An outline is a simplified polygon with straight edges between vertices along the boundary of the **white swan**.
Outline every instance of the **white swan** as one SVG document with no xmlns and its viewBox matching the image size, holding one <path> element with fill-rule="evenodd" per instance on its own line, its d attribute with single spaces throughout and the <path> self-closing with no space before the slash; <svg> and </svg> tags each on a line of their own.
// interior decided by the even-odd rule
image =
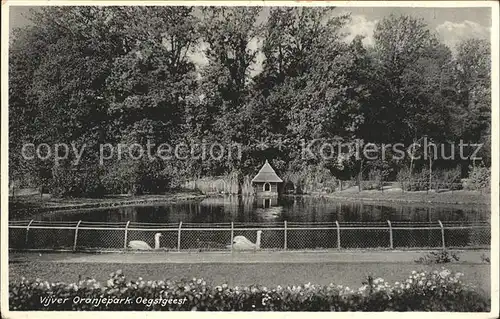
<svg viewBox="0 0 500 319">
<path fill-rule="evenodd" d="M 260 230 L 258 231 L 257 232 L 256 243 L 254 243 L 247 239 L 246 237 L 242 236 L 237 236 L 233 238 L 233 242 L 232 245 L 227 245 L 227 248 L 237 250 L 255 250 L 260 249 L 262 231 Z"/>
<path fill-rule="evenodd" d="M 153 248 L 143 241 L 139 241 L 135 240 L 137 241 L 130 241 L 129 244 L 129 248 L 137 250 L 153 250 L 153 249 Z M 161 233 L 156 233 L 155 236 L 155 247 L 154 249 L 158 249 L 160 248 L 160 237 L 162 236 Z"/>
</svg>

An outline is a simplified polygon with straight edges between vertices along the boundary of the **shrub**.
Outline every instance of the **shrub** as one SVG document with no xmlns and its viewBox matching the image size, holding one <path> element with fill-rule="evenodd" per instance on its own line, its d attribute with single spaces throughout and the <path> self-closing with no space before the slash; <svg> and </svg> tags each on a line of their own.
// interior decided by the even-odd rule
<svg viewBox="0 0 500 319">
<path fill-rule="evenodd" d="M 428 190 L 429 180 L 429 175 L 428 170 L 424 169 L 419 173 L 410 174 L 409 170 L 404 169 L 398 172 L 397 179 L 400 184 L 402 189 L 406 191 L 419 191 Z"/>
<path fill-rule="evenodd" d="M 364 189 L 380 189 L 383 185 L 383 181 L 385 180 L 385 176 L 383 171 L 379 169 L 374 169 L 369 172 L 368 178 L 370 182 L 368 185 L 364 185 L 363 183 L 362 188 Z"/>
<path fill-rule="evenodd" d="M 342 183 L 342 189 L 344 190 L 352 187 L 357 185 L 357 181 L 353 180 L 348 180 L 344 181 L 340 181 L 339 183 Z"/>
<path fill-rule="evenodd" d="M 490 169 L 486 167 L 478 166 L 473 166 L 469 172 L 469 176 L 466 188 L 470 190 L 488 190 L 489 186 L 491 175 Z"/>
<path fill-rule="evenodd" d="M 460 181 L 461 172 L 459 167 L 452 169 L 439 169 L 433 170 L 431 181 L 433 190 L 442 189 L 457 190 L 462 188 Z M 425 168 L 420 171 L 421 172 L 410 174 L 408 169 L 402 169 L 397 176 L 397 180 L 400 184 L 403 190 L 408 191 L 419 191 L 428 190 L 429 186 L 429 170 Z"/>
<path fill-rule="evenodd" d="M 385 181 L 388 181 L 390 176 L 393 175 L 394 169 L 390 164 L 384 161 L 377 161 L 370 164 L 371 168 L 368 172 L 368 177 L 369 183 L 362 183 L 362 189 L 366 190 L 373 189 L 378 189 L 376 190 L 382 189 Z"/>
<path fill-rule="evenodd" d="M 319 166 L 307 166 L 299 171 L 291 172 L 285 172 L 282 177 L 289 190 L 293 190 L 294 193 L 299 194 L 315 192 L 334 192 L 338 184 L 338 180 L 333 176 L 329 169 Z"/>
<path fill-rule="evenodd" d="M 433 173 L 433 189 L 442 189 L 457 190 L 462 188 L 460 183 L 461 171 L 459 167 L 447 170 L 443 169 L 435 170 Z"/>
<path fill-rule="evenodd" d="M 424 264 L 436 264 L 449 263 L 453 261 L 459 261 L 460 259 L 457 253 L 451 252 L 447 250 L 442 250 L 438 252 L 431 252 L 428 254 L 414 261 L 417 263 Z"/>
<path fill-rule="evenodd" d="M 481 256 L 481 261 L 484 263 L 490 264 L 490 257 L 487 255 L 483 253 Z"/>
<path fill-rule="evenodd" d="M 247 287 L 229 287 L 225 284 L 217 286 L 210 286 L 202 279 L 170 281 L 145 281 L 140 278 L 136 281 L 127 281 L 120 270 L 110 275 L 110 278 L 104 286 L 92 279 L 83 280 L 76 283 L 67 284 L 60 282 L 55 283 L 43 282 L 39 280 L 31 281 L 23 279 L 19 282 L 9 282 L 9 301 L 11 310 L 167 310 L 186 311 L 190 310 L 221 311 L 305 311 L 467 311 L 471 312 L 490 311 L 490 300 L 483 294 L 476 291 L 474 287 L 461 282 L 462 273 L 452 273 L 444 268 L 440 271 L 413 273 L 403 282 L 390 285 L 381 278 L 369 278 L 357 291 L 340 285 L 305 285 L 269 288 L 259 285 L 254 285 Z M 55 298 L 68 298 L 68 302 L 51 304 L 43 306 L 40 299 L 48 296 Z M 102 297 L 106 298 L 129 299 L 130 303 L 102 303 Z M 101 299 L 101 303 L 74 303 L 75 298 Z M 164 303 L 170 298 L 183 299 L 183 304 Z M 148 304 L 137 302 L 140 298 L 154 301 Z"/>
<path fill-rule="evenodd" d="M 360 181 L 362 190 L 380 190 L 382 186 L 382 182 L 379 180 L 371 180 L 369 181 Z"/>
<path fill-rule="evenodd" d="M 402 190 L 407 191 L 408 185 L 407 183 L 410 181 L 411 175 L 409 169 L 405 168 L 401 168 L 403 169 L 399 170 L 396 176 L 396 181 L 399 183 Z"/>
<path fill-rule="evenodd" d="M 156 160 L 152 161 L 146 160 L 134 160 L 126 158 L 122 160 L 117 160 L 106 164 L 106 172 L 103 177 L 103 184 L 109 194 L 120 194 L 127 193 L 131 195 L 154 194 L 161 194 L 180 186 L 179 177 L 180 174 L 176 168 L 167 166 L 160 161 Z"/>
<path fill-rule="evenodd" d="M 82 196 L 99 198 L 104 196 L 105 192 L 104 188 L 101 182 L 101 172 L 99 168 L 85 169 L 81 169 L 64 166 L 54 167 L 52 174 L 52 179 L 49 188 L 50 193 L 55 197 L 82 197 Z"/>
</svg>

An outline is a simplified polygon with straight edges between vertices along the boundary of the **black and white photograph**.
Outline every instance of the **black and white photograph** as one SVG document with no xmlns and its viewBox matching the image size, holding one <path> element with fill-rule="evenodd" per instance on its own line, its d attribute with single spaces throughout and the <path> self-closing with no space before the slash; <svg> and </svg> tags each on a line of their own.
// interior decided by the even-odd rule
<svg viewBox="0 0 500 319">
<path fill-rule="evenodd" d="M 494 1 L 377 2 L 295 1 L 160 2 L 122 1 L 6 1 L 2 1 L 2 149 L 1 191 L 2 318 L 31 318 L 54 314 L 131 312 L 139 317 L 145 311 L 251 312 L 281 313 L 280 318 L 298 312 L 439 312 L 451 316 L 467 313 L 473 318 L 496 318 L 499 313 L 499 191 L 498 3 Z"/>
</svg>

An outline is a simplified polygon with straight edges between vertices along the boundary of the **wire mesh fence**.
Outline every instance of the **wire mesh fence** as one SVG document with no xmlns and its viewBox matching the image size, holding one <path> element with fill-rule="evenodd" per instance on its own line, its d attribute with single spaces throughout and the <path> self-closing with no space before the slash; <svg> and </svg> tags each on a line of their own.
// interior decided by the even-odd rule
<svg viewBox="0 0 500 319">
<path fill-rule="evenodd" d="M 9 248 L 16 250 L 124 250 L 133 249 L 131 242 L 140 242 L 150 249 L 156 248 L 169 251 L 184 251 L 188 250 L 207 251 L 233 250 L 232 242 L 235 237 L 242 236 L 252 243 L 257 244 L 257 231 L 261 230 L 260 245 L 256 248 L 268 250 L 354 249 L 375 248 L 387 249 L 418 248 L 489 248 L 491 241 L 491 225 L 487 222 L 403 222 L 399 221 L 373 222 L 314 222 L 228 223 L 162 223 L 112 222 L 108 223 L 79 221 L 75 222 L 34 221 L 9 221 Z M 161 233 L 156 243 L 155 235 Z"/>
</svg>

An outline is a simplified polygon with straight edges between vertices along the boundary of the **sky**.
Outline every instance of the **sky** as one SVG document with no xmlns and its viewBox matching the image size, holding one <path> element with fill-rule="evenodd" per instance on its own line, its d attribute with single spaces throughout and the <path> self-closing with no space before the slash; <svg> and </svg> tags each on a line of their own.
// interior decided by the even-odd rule
<svg viewBox="0 0 500 319">
<path fill-rule="evenodd" d="M 392 13 L 397 14 L 407 14 L 416 17 L 423 18 L 431 30 L 437 34 L 443 43 L 447 45 L 453 50 L 456 44 L 462 40 L 473 37 L 484 39 L 490 39 L 491 19 L 491 12 L 490 8 L 393 8 L 389 7 L 367 8 L 338 8 L 352 14 L 352 20 L 348 30 L 355 34 L 365 35 L 365 44 L 373 44 L 373 38 L 372 37 L 374 28 L 377 22 Z"/>
<path fill-rule="evenodd" d="M 338 14 L 351 13 L 351 22 L 346 26 L 346 30 L 350 35 L 346 38 L 347 42 L 357 35 L 361 35 L 365 37 L 363 41 L 365 45 L 373 45 L 373 33 L 376 23 L 385 17 L 391 14 L 404 14 L 424 19 L 430 30 L 434 32 L 441 40 L 445 44 L 453 51 L 458 43 L 463 40 L 473 37 L 483 39 L 490 39 L 491 22 L 491 9 L 487 7 L 451 8 L 442 8 L 388 7 L 336 7 Z M 31 7 L 10 6 L 10 11 L 9 24 L 10 32 L 14 28 L 23 26 L 29 23 L 27 16 Z M 196 54 L 191 57 L 197 64 L 201 65 L 206 63 L 204 57 Z M 262 13 L 260 19 L 265 19 L 269 8 L 264 8 Z M 259 56 L 254 69 L 258 72 L 260 61 L 263 57 Z M 252 43 L 253 49 L 258 47 L 258 43 Z"/>
</svg>

